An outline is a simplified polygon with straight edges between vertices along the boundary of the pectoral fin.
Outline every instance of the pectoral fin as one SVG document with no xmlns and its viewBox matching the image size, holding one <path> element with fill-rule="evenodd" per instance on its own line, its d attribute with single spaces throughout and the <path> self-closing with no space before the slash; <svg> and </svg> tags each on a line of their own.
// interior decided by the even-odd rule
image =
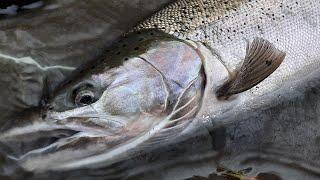
<svg viewBox="0 0 320 180">
<path fill-rule="evenodd" d="M 240 69 L 236 72 L 234 76 L 230 78 L 227 82 L 218 89 L 217 94 L 217 98 L 228 98 L 229 96 L 243 92 L 253 87 L 262 81 L 274 72 L 280 65 L 284 59 L 286 55 L 286 53 L 279 50 L 270 42 L 261 38 L 255 38 L 251 45 L 247 47 L 246 56 L 242 65 Z"/>
</svg>

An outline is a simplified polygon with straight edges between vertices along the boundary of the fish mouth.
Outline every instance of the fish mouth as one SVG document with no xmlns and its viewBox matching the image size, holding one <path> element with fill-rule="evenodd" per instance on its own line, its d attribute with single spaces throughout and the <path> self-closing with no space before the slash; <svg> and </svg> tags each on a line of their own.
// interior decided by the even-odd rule
<svg viewBox="0 0 320 180">
<path fill-rule="evenodd" d="M 84 115 L 78 114 L 74 116 L 65 117 L 65 113 L 54 112 L 50 112 L 46 118 L 24 125 L 16 126 L 1 133 L 0 134 L 0 142 L 6 146 L 6 155 L 22 166 L 25 169 L 29 171 L 45 171 L 54 167 L 62 163 L 84 158 L 107 151 L 112 148 L 126 142 L 142 133 L 148 129 L 148 126 L 140 129 L 132 128 L 130 130 L 131 126 L 122 122 L 131 120 L 125 117 L 105 116 L 104 118 L 84 111 Z M 135 127 L 141 126 L 144 124 L 137 121 Z M 140 118 L 136 116 L 135 119 Z"/>
<path fill-rule="evenodd" d="M 33 157 L 46 155 L 47 154 L 52 154 L 64 149 L 80 148 L 81 145 L 90 144 L 99 141 L 100 143 L 108 143 L 111 147 L 111 142 L 107 142 L 113 137 L 114 139 L 121 137 L 114 131 L 112 131 L 104 125 L 96 123 L 98 118 L 92 118 L 88 121 L 84 123 L 78 123 L 86 118 L 82 117 L 83 118 L 69 118 L 65 120 L 49 118 L 51 119 L 46 119 L 40 122 L 34 122 L 27 125 L 13 128 L 0 133 L 0 142 L 7 146 L 11 151 L 6 153 L 16 161 L 22 162 Z M 117 126 L 120 127 L 123 125 L 118 122 L 114 122 L 113 127 Z M 115 145 L 115 139 L 112 143 Z M 110 121 L 107 122 L 110 126 Z"/>
<path fill-rule="evenodd" d="M 79 110 L 83 113 L 78 113 L 74 116 L 70 116 L 70 112 L 50 112 L 48 116 L 44 119 L 39 120 L 24 126 L 16 126 L 0 134 L 0 142 L 10 148 L 11 152 L 6 153 L 23 168 L 28 171 L 35 172 L 44 172 L 50 170 L 64 170 L 59 167 L 64 163 L 73 162 L 117 149 L 124 144 L 131 142 L 138 138 L 142 134 L 148 134 L 149 130 L 157 131 L 157 128 L 153 128 L 155 124 L 162 122 L 163 117 L 157 117 L 147 113 L 139 114 L 139 116 L 132 116 L 132 119 L 124 117 L 113 119 L 108 115 L 109 121 L 104 121 L 102 116 L 95 116 L 88 111 Z M 113 163 L 124 160 L 121 154 L 121 158 L 112 160 Z M 108 122 L 105 124 L 100 122 Z M 125 121 L 130 123 L 123 123 Z"/>
<path fill-rule="evenodd" d="M 22 127 L 13 128 L 1 133 L 0 136 L 0 142 L 4 144 L 8 147 L 10 147 L 11 151 L 10 156 L 16 159 L 20 159 L 27 154 L 32 151 L 41 149 L 51 145 L 63 139 L 71 137 L 81 132 L 76 130 L 53 124 L 42 122 L 44 123 L 35 123 Z"/>
<path fill-rule="evenodd" d="M 0 137 L 0 141 L 8 147 L 9 147 L 11 152 L 7 154 L 13 158 L 13 159 L 18 160 L 22 159 L 32 152 L 36 151 L 40 151 L 40 150 L 50 146 L 66 138 L 69 138 L 79 133 L 79 131 L 69 130 L 71 129 L 55 128 L 57 129 L 45 130 L 41 130 L 37 132 L 21 134 L 18 133 L 14 134 L 16 132 L 8 132 L 3 133 Z"/>
</svg>

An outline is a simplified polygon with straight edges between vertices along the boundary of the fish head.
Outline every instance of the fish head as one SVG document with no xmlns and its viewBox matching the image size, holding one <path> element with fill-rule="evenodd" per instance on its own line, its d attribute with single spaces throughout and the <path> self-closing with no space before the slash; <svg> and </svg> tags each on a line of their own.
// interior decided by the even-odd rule
<svg viewBox="0 0 320 180">
<path fill-rule="evenodd" d="M 79 160 L 100 154 L 117 153 L 112 156 L 113 160 L 106 158 L 105 161 L 116 162 L 115 158 L 121 154 L 126 154 L 125 151 L 138 146 L 155 136 L 162 135 L 162 131 L 174 127 L 179 127 L 180 131 L 196 114 L 201 103 L 205 79 L 202 68 L 201 57 L 195 49 L 187 43 L 172 38 L 154 31 L 136 32 L 124 38 L 107 51 L 105 58 L 94 63 L 87 65 L 85 69 L 79 69 L 57 89 L 50 98 L 43 111 L 44 116 L 29 126 L 16 127 L 1 135 L 1 141 L 15 142 L 22 140 L 18 138 L 26 135 L 43 137 L 43 133 L 50 138 L 54 137 L 56 140 L 30 149 L 16 157 L 24 168 L 31 171 L 41 171 L 54 169 L 68 162 L 80 162 Z M 69 168 L 79 168 L 79 163 L 74 165 L 70 164 Z M 95 160 L 90 160 L 90 164 L 95 164 Z M 171 134 L 179 133 L 173 129 Z"/>
<path fill-rule="evenodd" d="M 191 97 L 188 93 L 196 95 L 198 91 L 202 91 L 204 76 L 202 70 L 201 57 L 192 47 L 169 36 L 150 31 L 151 32 L 136 32 L 133 37 L 127 37 L 115 44 L 113 48 L 107 52 L 107 60 L 93 64 L 89 66 L 89 72 L 81 76 L 84 70 L 79 70 L 60 87 L 51 99 L 49 103 L 49 110 L 47 113 L 47 119 L 65 120 L 70 119 L 95 119 L 100 122 L 105 122 L 109 125 L 113 124 L 115 129 L 129 126 L 127 125 L 136 121 L 131 119 L 141 120 L 140 116 L 149 116 L 162 117 L 168 115 L 172 110 L 181 93 L 193 82 L 195 87 L 191 87 L 185 95 Z M 144 122 L 139 125 L 141 127 L 146 124 L 152 125 L 152 121 L 149 123 Z"/>
</svg>

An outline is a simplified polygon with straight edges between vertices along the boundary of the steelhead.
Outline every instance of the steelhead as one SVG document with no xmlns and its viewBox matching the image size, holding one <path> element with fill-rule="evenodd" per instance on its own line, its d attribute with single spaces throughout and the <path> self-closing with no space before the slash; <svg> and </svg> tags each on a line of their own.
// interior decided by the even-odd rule
<svg viewBox="0 0 320 180">
<path fill-rule="evenodd" d="M 25 125 L 15 127 L 1 134 L 0 139 L 11 148 L 18 144 L 23 144 L 26 150 L 15 156 L 16 162 L 28 171 L 41 172 L 52 170 L 69 170 L 107 166 L 138 155 L 140 151 L 146 151 L 173 140 L 183 133 L 195 132 L 198 126 L 231 122 L 231 118 L 221 120 L 227 113 L 235 115 L 256 110 L 262 109 L 278 98 L 275 93 L 294 82 L 320 69 L 320 22 L 320 1 L 270 0 L 178 0 L 140 24 L 124 36 L 107 51 L 104 58 L 77 70 L 49 99 L 41 119 Z M 34 144 L 44 137 L 55 140 L 42 142 L 35 148 Z"/>
</svg>

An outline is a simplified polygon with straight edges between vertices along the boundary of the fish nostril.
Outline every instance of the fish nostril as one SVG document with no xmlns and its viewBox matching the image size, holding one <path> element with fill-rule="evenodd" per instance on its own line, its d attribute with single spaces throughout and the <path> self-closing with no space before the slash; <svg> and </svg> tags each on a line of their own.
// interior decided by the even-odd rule
<svg viewBox="0 0 320 180">
<path fill-rule="evenodd" d="M 46 119 L 48 116 L 48 112 L 54 110 L 54 106 L 50 104 L 46 104 L 42 110 L 40 115 L 42 119 Z"/>
</svg>

